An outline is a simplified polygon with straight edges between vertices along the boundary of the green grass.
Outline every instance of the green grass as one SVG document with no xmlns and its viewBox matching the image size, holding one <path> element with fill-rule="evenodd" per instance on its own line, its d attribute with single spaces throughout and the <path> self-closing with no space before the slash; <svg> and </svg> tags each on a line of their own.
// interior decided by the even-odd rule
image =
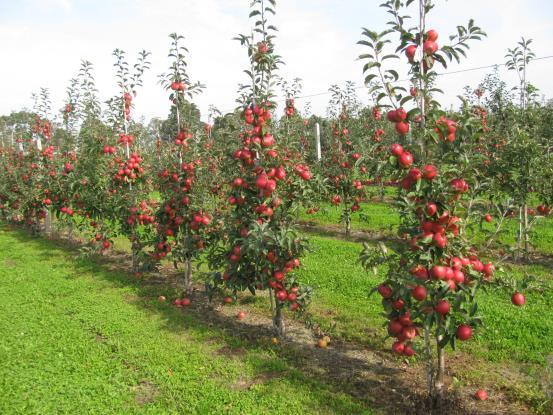
<svg viewBox="0 0 553 415">
<path fill-rule="evenodd" d="M 553 216 L 549 216 L 544 218 L 539 218 L 530 231 L 530 242 L 534 249 L 541 253 L 549 255 L 553 255 Z M 518 231 L 518 220 L 515 218 L 508 218 L 503 225 L 498 240 L 503 244 L 510 246 L 515 246 L 516 242 L 516 235 Z M 488 234 L 484 232 L 477 232 L 475 236 L 475 241 L 478 243 L 485 243 Z M 495 230 L 495 221 L 491 223 L 483 223 L 482 228 L 489 233 L 493 233 Z"/>
<path fill-rule="evenodd" d="M 553 308 L 553 292 L 552 285 L 548 284 L 548 288 L 543 293 L 535 292 L 526 292 L 527 304 L 523 307 L 516 307 L 511 304 L 510 293 L 499 289 L 491 289 L 486 292 L 481 292 L 478 297 L 480 314 L 484 317 L 485 328 L 475 340 L 464 345 L 465 349 L 480 357 L 493 362 L 500 361 L 504 362 L 511 361 L 522 363 L 544 364 L 547 356 L 553 354 L 553 346 L 550 341 L 553 336 L 553 321 L 549 318 L 545 318 Z M 525 270 L 550 282 L 551 270 L 540 266 L 534 266 Z M 521 278 L 524 273 L 523 267 L 514 267 L 506 273 L 515 278 Z"/>
<path fill-rule="evenodd" d="M 358 243 L 343 241 L 325 237 L 309 236 L 313 252 L 302 261 L 302 267 L 298 273 L 301 281 L 314 287 L 313 315 L 315 319 L 327 327 L 335 324 L 335 333 L 348 340 L 367 341 L 367 334 L 372 333 L 382 325 L 383 321 L 379 314 L 382 309 L 379 298 L 375 296 L 368 297 L 369 290 L 381 281 L 386 270 L 380 270 L 378 275 L 368 274 L 363 271 L 357 260 L 361 247 Z"/>
<path fill-rule="evenodd" d="M 386 232 L 391 233 L 395 227 L 399 224 L 399 217 L 394 209 L 389 204 L 376 202 L 361 204 L 362 209 L 352 215 L 352 229 L 357 230 Z M 307 214 L 305 211 L 301 213 L 300 220 L 307 222 L 312 222 L 318 225 L 329 226 L 341 226 L 341 208 L 327 204 L 323 204 L 320 210 L 314 214 Z"/>
<path fill-rule="evenodd" d="M 224 414 L 374 413 L 364 405 L 341 391 L 304 374 L 271 346 L 244 344 L 239 338 L 216 327 L 210 327 L 188 314 L 156 300 L 159 288 L 146 289 L 123 273 L 111 272 L 88 260 L 76 259 L 73 252 L 68 252 L 43 239 L 32 239 L 23 233 L 0 228 L 0 382 L 0 413 L 5 414 L 146 414 L 196 413 L 207 414 Z M 236 357 L 228 357 L 216 352 L 223 346 L 245 350 Z M 272 375 L 248 388 L 237 387 L 241 380 L 254 380 L 268 373 Z"/>
</svg>

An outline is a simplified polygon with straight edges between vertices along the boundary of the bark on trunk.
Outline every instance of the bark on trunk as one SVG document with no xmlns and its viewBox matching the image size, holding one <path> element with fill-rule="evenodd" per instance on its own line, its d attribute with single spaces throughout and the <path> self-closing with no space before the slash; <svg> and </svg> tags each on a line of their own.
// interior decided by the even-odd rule
<svg viewBox="0 0 553 415">
<path fill-rule="evenodd" d="M 528 208 L 527 204 L 524 204 L 523 211 L 523 230 L 524 252 L 524 259 L 528 261 L 529 251 L 529 242 L 528 221 Z"/>
<path fill-rule="evenodd" d="M 132 248 L 131 246 L 132 256 L 132 272 L 138 272 L 139 270 L 140 263 L 139 262 L 139 258 L 140 246 L 138 242 L 133 237 Z"/>
<path fill-rule="evenodd" d="M 44 227 L 45 234 L 48 236 L 51 236 L 52 232 L 52 228 L 51 213 L 49 209 L 46 212 Z"/>
<path fill-rule="evenodd" d="M 276 297 L 276 293 L 269 287 L 269 293 L 271 308 L 273 328 L 276 336 L 280 338 L 284 336 L 285 330 L 284 321 L 281 308 L 278 303 L 278 299 Z"/>
<path fill-rule="evenodd" d="M 519 231 L 517 237 L 517 254 L 516 252 L 517 260 L 520 256 L 520 251 L 522 248 L 523 232 L 524 234 L 523 227 L 524 226 L 523 219 L 523 208 L 519 206 Z"/>
<path fill-rule="evenodd" d="M 185 262 L 184 273 L 181 280 L 182 282 L 182 287 L 185 294 L 185 295 L 189 296 L 192 292 L 192 280 L 193 268 L 192 270 L 193 265 L 191 259 L 187 259 Z"/>
<path fill-rule="evenodd" d="M 285 328 L 284 321 L 282 313 L 282 308 L 277 304 L 274 311 L 275 311 L 273 317 L 273 328 L 277 337 L 283 337 L 285 333 Z"/>
<path fill-rule="evenodd" d="M 437 348 L 438 360 L 437 369 L 434 387 L 435 393 L 438 398 L 442 396 L 444 386 L 445 374 L 445 350 L 437 344 Z M 437 343 L 441 342 L 441 336 L 438 336 Z"/>
<path fill-rule="evenodd" d="M 425 355 L 427 366 L 427 391 L 429 396 L 433 396 L 435 369 L 434 371 L 433 359 L 433 355 L 430 340 L 430 334 L 428 328 L 425 327 L 424 331 L 425 351 Z"/>
<path fill-rule="evenodd" d="M 348 219 L 346 222 L 345 229 L 345 233 L 346 237 L 349 237 L 351 233 L 351 221 Z"/>
</svg>

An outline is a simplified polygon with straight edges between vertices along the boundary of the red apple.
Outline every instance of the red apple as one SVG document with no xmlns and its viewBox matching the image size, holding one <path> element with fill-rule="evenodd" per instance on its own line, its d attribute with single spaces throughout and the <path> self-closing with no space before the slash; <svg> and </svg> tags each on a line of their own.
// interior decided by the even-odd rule
<svg viewBox="0 0 553 415">
<path fill-rule="evenodd" d="M 471 338 L 473 333 L 472 327 L 468 325 L 464 324 L 462 324 L 457 328 L 456 332 L 456 336 L 459 340 L 464 341 L 465 341 Z"/>
<path fill-rule="evenodd" d="M 428 40 L 424 42 L 423 47 L 424 52 L 428 55 L 432 55 L 433 54 L 438 50 L 438 46 L 436 42 L 429 40 Z"/>
<path fill-rule="evenodd" d="M 450 309 L 450 305 L 448 301 L 442 300 L 438 301 L 438 302 L 434 308 L 437 313 L 441 315 L 445 315 L 449 313 Z"/>
<path fill-rule="evenodd" d="M 404 151 L 402 146 L 399 144 L 395 143 L 390 146 L 390 151 L 394 156 L 399 157 L 403 152 Z"/>
<path fill-rule="evenodd" d="M 409 132 L 410 128 L 409 124 L 407 122 L 401 121 L 402 122 L 397 122 L 395 126 L 396 131 L 401 135 L 405 135 Z"/>
<path fill-rule="evenodd" d="M 409 45 L 406 49 L 405 51 L 406 55 L 410 62 L 411 61 L 412 61 L 415 55 L 417 47 L 416 45 Z"/>
<path fill-rule="evenodd" d="M 398 320 L 391 320 L 388 325 L 388 330 L 390 334 L 396 336 L 401 333 L 402 329 L 403 331 L 403 327 L 401 324 Z"/>
<path fill-rule="evenodd" d="M 385 298 L 389 298 L 392 294 L 393 293 L 392 288 L 387 285 L 383 284 L 378 287 L 378 291 L 384 299 Z"/>
<path fill-rule="evenodd" d="M 524 305 L 526 301 L 525 297 L 522 293 L 518 292 L 516 292 L 512 295 L 511 299 L 512 303 L 517 306 L 522 306 Z"/>
<path fill-rule="evenodd" d="M 408 344 L 404 346 L 403 355 L 407 357 L 411 357 L 415 354 L 415 350 Z"/>
<path fill-rule="evenodd" d="M 441 280 L 445 279 L 446 273 L 446 266 L 436 265 L 430 269 L 430 274 L 434 279 L 438 279 Z"/>
<path fill-rule="evenodd" d="M 426 298 L 427 294 L 427 291 L 425 287 L 420 285 L 417 285 L 412 291 L 411 293 L 414 299 L 416 299 L 418 301 L 422 301 Z"/>
<path fill-rule="evenodd" d="M 429 202 L 426 206 L 426 211 L 429 216 L 432 216 L 436 214 L 437 212 L 437 205 L 434 203 Z"/>
<path fill-rule="evenodd" d="M 403 152 L 398 158 L 398 161 L 401 167 L 405 168 L 409 168 L 413 163 L 413 157 L 411 153 L 407 152 Z"/>
<path fill-rule="evenodd" d="M 400 299 L 396 299 L 392 304 L 392 307 L 397 310 L 401 310 L 404 306 L 405 304 L 404 300 Z"/>
<path fill-rule="evenodd" d="M 478 400 L 483 401 L 488 399 L 488 394 L 485 390 L 481 389 L 480 389 L 476 391 L 474 396 L 476 400 Z"/>
<path fill-rule="evenodd" d="M 436 42 L 436 41 L 438 38 L 438 33 L 436 30 L 430 29 L 432 30 L 428 30 L 426 34 L 426 39 L 429 41 Z"/>
<path fill-rule="evenodd" d="M 431 180 L 433 180 L 437 175 L 437 169 L 435 166 L 431 165 L 425 165 L 423 168 L 423 178 L 430 181 Z"/>
<path fill-rule="evenodd" d="M 394 352 L 400 355 L 403 354 L 404 350 L 404 346 L 405 347 L 403 343 L 399 341 L 395 341 L 397 342 L 393 343 L 392 348 L 393 352 Z"/>
</svg>

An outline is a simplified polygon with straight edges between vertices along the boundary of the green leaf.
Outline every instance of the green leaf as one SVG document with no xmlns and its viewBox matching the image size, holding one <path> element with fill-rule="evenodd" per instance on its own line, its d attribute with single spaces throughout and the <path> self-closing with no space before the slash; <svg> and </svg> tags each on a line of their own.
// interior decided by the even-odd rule
<svg viewBox="0 0 553 415">
<path fill-rule="evenodd" d="M 471 317 L 475 315 L 478 309 L 478 305 L 475 301 L 472 306 L 470 310 L 470 315 Z"/>
<path fill-rule="evenodd" d="M 365 85 L 369 84 L 374 78 L 378 77 L 378 75 L 372 74 L 365 76 Z"/>
</svg>

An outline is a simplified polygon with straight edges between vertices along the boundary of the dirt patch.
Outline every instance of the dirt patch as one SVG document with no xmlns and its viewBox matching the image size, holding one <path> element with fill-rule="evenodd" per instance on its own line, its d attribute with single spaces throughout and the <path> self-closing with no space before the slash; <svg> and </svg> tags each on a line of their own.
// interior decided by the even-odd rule
<svg viewBox="0 0 553 415">
<path fill-rule="evenodd" d="M 241 378 L 231 385 L 232 389 L 243 390 L 248 390 L 256 385 L 265 383 L 273 379 L 277 379 L 283 376 L 283 373 L 279 372 L 262 372 L 257 375 L 252 379 L 245 379 Z"/>
<path fill-rule="evenodd" d="M 323 225 L 308 221 L 300 221 L 299 224 L 300 228 L 305 231 L 322 235 L 328 237 L 354 242 L 379 242 L 379 241 L 391 243 L 395 243 L 400 242 L 400 239 L 389 233 L 383 232 L 378 232 L 366 230 L 358 230 L 352 229 L 349 236 L 345 235 L 343 228 L 338 225 Z"/>
<path fill-rule="evenodd" d="M 17 262 L 9 258 L 6 258 L 3 262 L 3 266 L 7 268 L 13 268 L 17 266 Z"/>
<path fill-rule="evenodd" d="M 219 355 L 231 358 L 240 358 L 245 356 L 246 352 L 245 348 L 239 347 L 233 348 L 233 347 L 226 345 L 215 351 L 216 355 Z"/>
<path fill-rule="evenodd" d="M 127 293 L 123 295 L 123 299 L 127 302 L 133 304 L 134 304 L 138 303 L 145 300 L 137 295 Z"/>
<path fill-rule="evenodd" d="M 538 251 L 531 251 L 527 259 L 523 258 L 507 258 L 505 261 L 506 263 L 516 265 L 536 265 L 545 267 L 553 269 L 553 256 L 548 254 L 542 253 Z M 548 275 L 551 279 L 552 274 Z"/>
<path fill-rule="evenodd" d="M 127 369 L 137 372 L 139 371 L 139 368 L 135 365 L 128 361 L 124 359 L 123 358 L 122 363 Z"/>
<path fill-rule="evenodd" d="M 147 380 L 141 380 L 138 385 L 132 387 L 131 389 L 135 396 L 134 399 L 139 406 L 143 406 L 154 401 L 157 396 L 159 395 L 159 391 L 155 385 Z"/>
</svg>

